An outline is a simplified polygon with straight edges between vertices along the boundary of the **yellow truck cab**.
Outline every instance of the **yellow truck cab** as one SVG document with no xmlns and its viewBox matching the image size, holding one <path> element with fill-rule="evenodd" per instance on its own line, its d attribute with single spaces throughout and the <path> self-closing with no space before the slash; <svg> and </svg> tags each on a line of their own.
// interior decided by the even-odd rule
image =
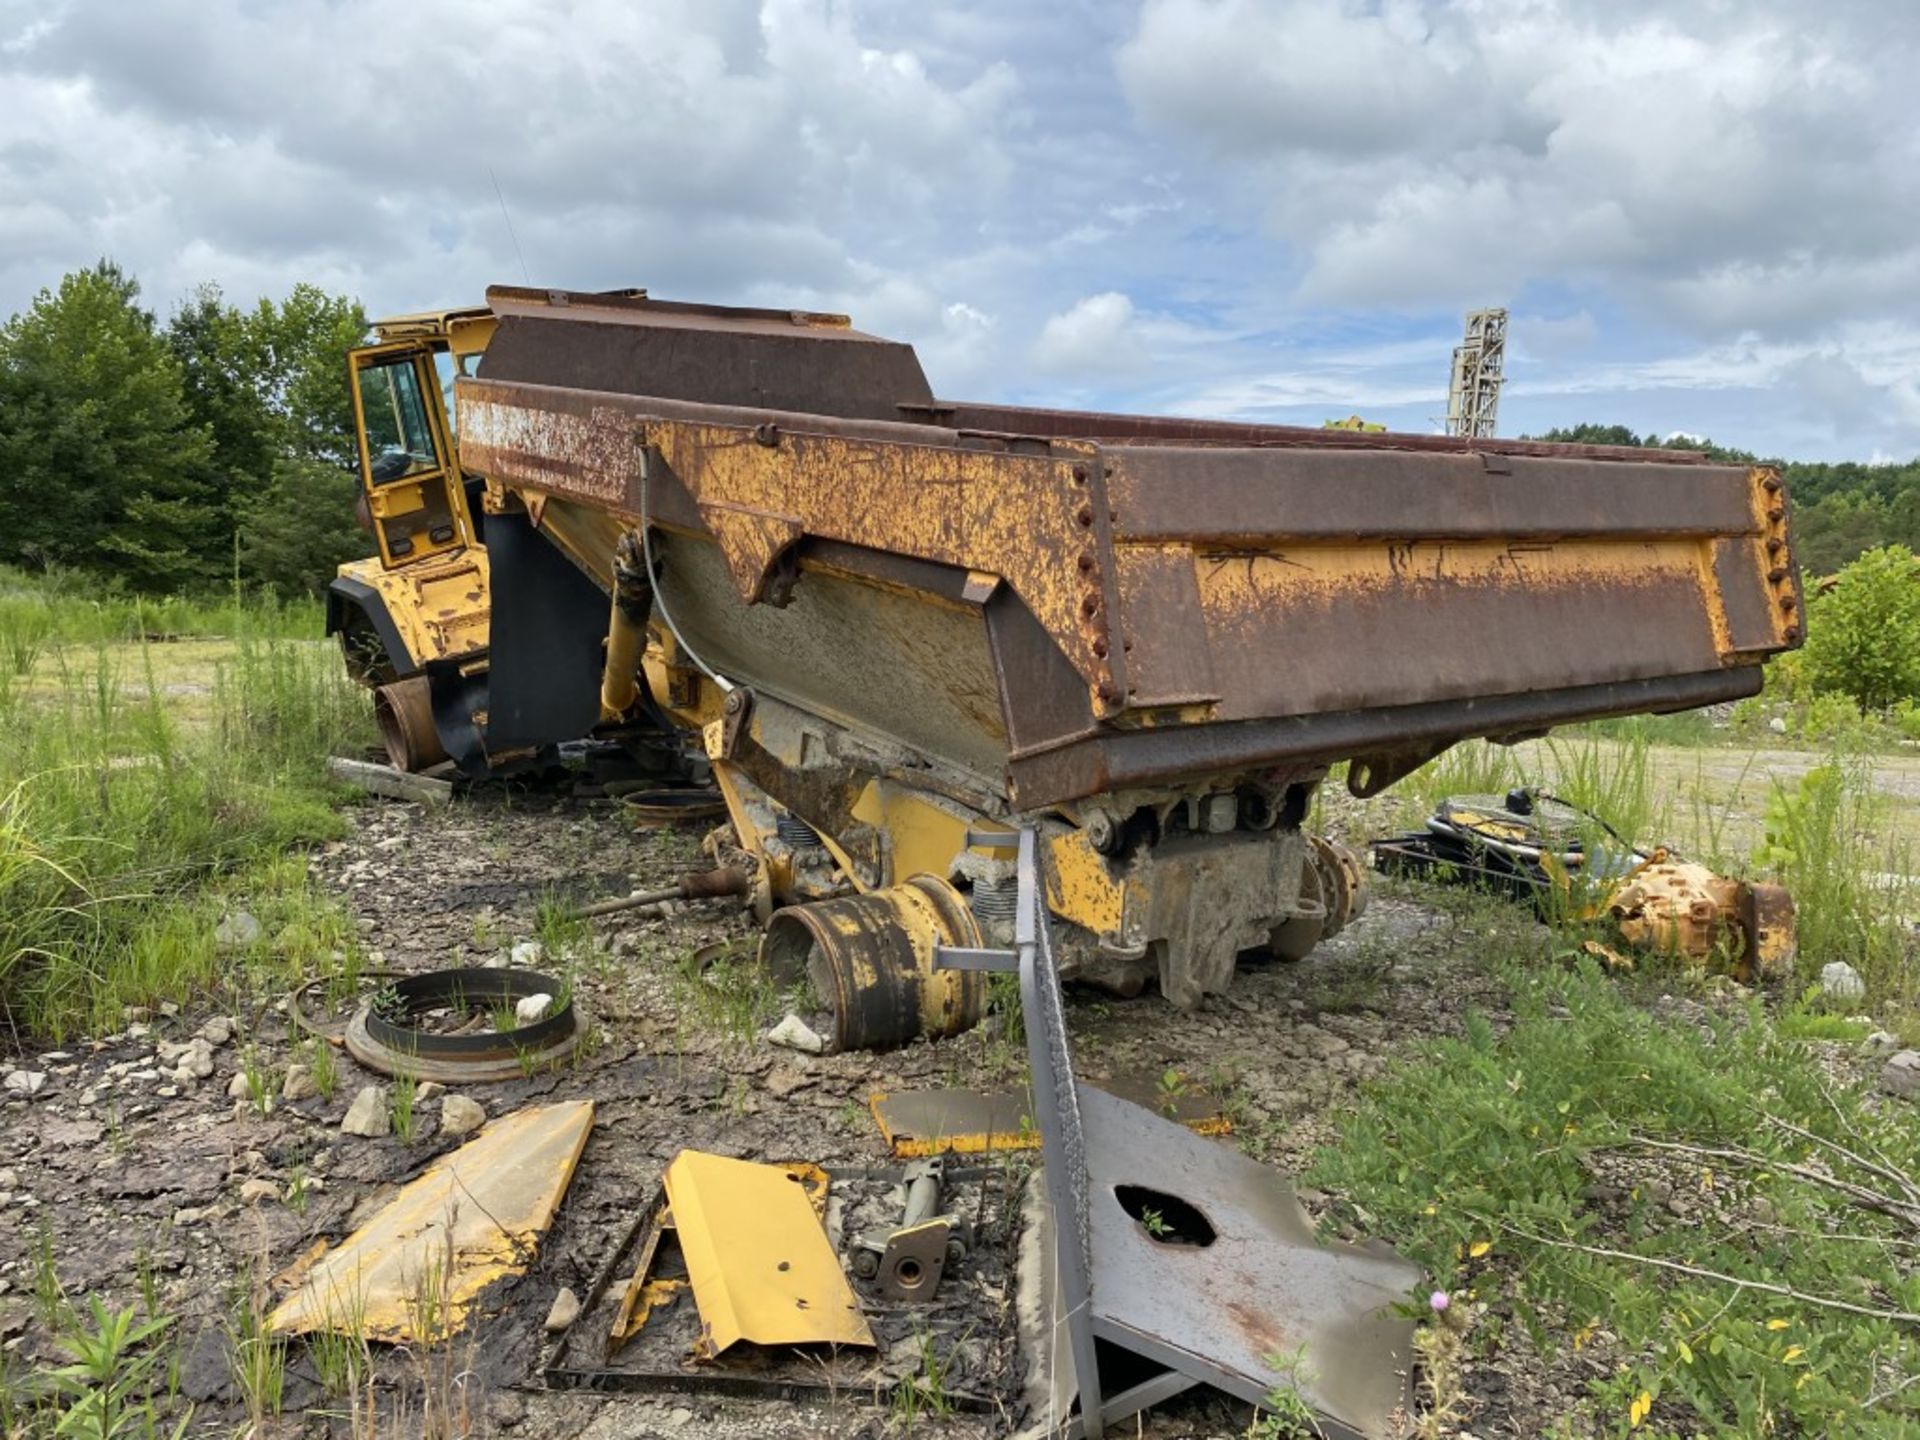
<svg viewBox="0 0 1920 1440">
<path fill-rule="evenodd" d="M 327 597 L 327 633 L 338 636 L 352 678 L 373 689 L 379 726 L 393 762 L 402 769 L 422 770 L 448 757 L 433 727 L 426 666 L 431 662 L 483 663 L 488 637 L 489 577 L 476 492 L 459 466 L 450 403 L 452 376 L 472 372 L 496 324 L 485 306 L 401 315 L 374 324 L 375 343 L 350 353 L 349 369 L 362 493 L 359 510 L 378 547 L 376 555 L 341 567 Z"/>
</svg>

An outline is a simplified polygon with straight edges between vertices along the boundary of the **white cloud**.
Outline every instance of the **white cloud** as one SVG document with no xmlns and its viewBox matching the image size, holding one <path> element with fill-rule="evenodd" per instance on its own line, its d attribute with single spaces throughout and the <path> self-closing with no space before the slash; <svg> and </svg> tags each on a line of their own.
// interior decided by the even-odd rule
<svg viewBox="0 0 1920 1440">
<path fill-rule="evenodd" d="M 1087 377 L 1135 374 L 1149 363 L 1146 343 L 1137 325 L 1134 308 L 1127 294 L 1106 292 L 1081 298 L 1067 311 L 1048 317 L 1033 346 L 1033 363 L 1044 373 L 1068 378 L 1075 383 L 1083 383 Z"/>
<path fill-rule="evenodd" d="M 1536 282 L 1593 281 L 1635 289 L 1626 299 L 1663 307 L 1701 332 L 1804 326 L 1823 318 L 1818 300 L 1789 300 L 1794 291 L 1822 293 L 1830 273 L 1867 282 L 1875 295 L 1895 296 L 1920 260 L 1920 179 L 1909 76 L 1920 45 L 1920 8 L 1761 0 L 1740 4 L 1565 0 L 1146 0 L 1136 32 L 1119 53 L 1119 74 L 1142 122 L 1240 173 L 1270 229 L 1302 253 L 1301 295 L 1321 304 L 1461 306 L 1509 299 Z"/>
</svg>

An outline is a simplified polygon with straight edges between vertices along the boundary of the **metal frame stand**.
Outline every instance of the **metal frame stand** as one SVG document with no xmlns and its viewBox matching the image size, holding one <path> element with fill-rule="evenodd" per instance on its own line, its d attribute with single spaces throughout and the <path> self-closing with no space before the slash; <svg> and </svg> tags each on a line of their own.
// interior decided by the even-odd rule
<svg viewBox="0 0 1920 1440">
<path fill-rule="evenodd" d="M 1036 1118 L 1042 1137 L 1045 1187 L 1053 1222 L 1056 1295 L 1078 1394 L 1078 1412 L 1057 1422 L 1059 1435 L 1096 1438 L 1117 1421 L 1203 1383 L 1259 1405 L 1277 1385 L 1293 1387 L 1318 1413 L 1323 1434 L 1341 1440 L 1374 1440 L 1389 1433 L 1395 1414 L 1410 1409 L 1413 1324 L 1392 1313 L 1421 1283 L 1420 1269 L 1386 1252 L 1321 1243 L 1283 1176 L 1146 1109 L 1076 1085 L 1031 829 L 1022 829 L 1017 842 L 1019 902 L 1013 951 L 941 950 L 937 964 L 1019 973 Z M 1118 1197 L 1130 1183 L 1158 1192 L 1197 1213 L 1205 1234 L 1174 1241 L 1149 1231 Z M 1110 1394 L 1102 1348 L 1129 1373 Z M 1007 835 L 972 832 L 970 845 L 1005 849 Z"/>
</svg>

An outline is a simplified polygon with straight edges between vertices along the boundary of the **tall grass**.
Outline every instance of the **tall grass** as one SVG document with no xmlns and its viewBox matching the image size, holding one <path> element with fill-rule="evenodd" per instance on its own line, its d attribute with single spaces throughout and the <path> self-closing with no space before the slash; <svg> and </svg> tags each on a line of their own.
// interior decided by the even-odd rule
<svg viewBox="0 0 1920 1440">
<path fill-rule="evenodd" d="M 226 899 L 258 866 L 265 904 L 284 904 L 305 889 L 299 866 L 265 861 L 336 830 L 322 761 L 329 752 L 364 742 L 368 728 L 364 699 L 346 680 L 330 647 L 320 643 L 318 609 L 233 597 L 223 601 L 96 598 L 66 592 L 60 579 L 35 590 L 0 572 L 0 1039 L 60 1038 L 80 1029 L 117 1021 L 121 1005 L 186 996 L 216 975 L 211 930 Z M 183 634 L 228 641 L 199 689 L 211 691 L 210 719 L 183 723 L 157 672 L 158 637 Z"/>
</svg>

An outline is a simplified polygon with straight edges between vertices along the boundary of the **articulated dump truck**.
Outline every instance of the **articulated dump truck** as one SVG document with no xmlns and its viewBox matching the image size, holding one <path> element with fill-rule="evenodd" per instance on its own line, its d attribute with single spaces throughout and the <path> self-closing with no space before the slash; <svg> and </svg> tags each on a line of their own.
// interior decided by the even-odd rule
<svg viewBox="0 0 1920 1440">
<path fill-rule="evenodd" d="M 1781 479 L 1769 468 L 1713 464 L 1692 453 L 1312 429 L 971 404 L 936 399 L 911 347 L 854 331 L 843 316 L 659 302 L 639 291 L 593 294 L 496 287 L 481 308 L 395 318 L 351 358 L 367 506 L 380 554 L 339 572 L 328 610 L 353 674 L 372 688 L 394 763 L 414 769 L 449 760 L 471 777 L 524 765 L 586 736 L 617 740 L 668 780 L 712 773 L 748 863 L 735 878 L 766 920 L 762 960 L 813 981 L 838 1046 L 884 1046 L 967 1028 L 981 1016 L 984 976 L 935 965 L 934 949 L 1001 943 L 1014 913 L 1013 835 L 1033 826 L 1061 973 L 1133 994 L 1149 981 L 1180 1007 L 1226 988 L 1247 952 L 1296 960 L 1358 912 L 1365 884 L 1353 854 L 1302 829 L 1317 787 L 1343 761 L 1348 789 L 1367 797 L 1469 736 L 1509 742 L 1573 720 L 1692 708 L 1755 694 L 1766 657 L 1800 642 L 1803 611 Z"/>
</svg>

